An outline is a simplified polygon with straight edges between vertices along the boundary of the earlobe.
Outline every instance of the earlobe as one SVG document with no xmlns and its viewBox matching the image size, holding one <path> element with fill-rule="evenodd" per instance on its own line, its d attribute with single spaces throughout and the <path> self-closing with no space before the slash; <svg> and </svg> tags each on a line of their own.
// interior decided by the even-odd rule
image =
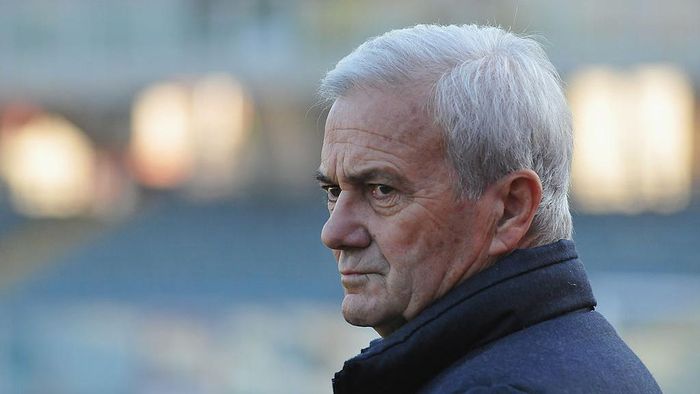
<svg viewBox="0 0 700 394">
<path fill-rule="evenodd" d="M 504 177 L 492 185 L 493 191 L 499 200 L 495 233 L 488 252 L 492 256 L 500 256 L 508 253 L 520 247 L 528 247 L 526 236 L 541 200 L 542 188 L 538 175 L 533 170 L 519 170 Z"/>
</svg>

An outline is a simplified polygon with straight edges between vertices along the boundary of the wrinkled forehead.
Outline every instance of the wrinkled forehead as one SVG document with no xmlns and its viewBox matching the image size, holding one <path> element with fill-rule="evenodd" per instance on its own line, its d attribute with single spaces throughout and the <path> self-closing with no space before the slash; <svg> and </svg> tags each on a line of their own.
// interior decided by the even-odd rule
<svg viewBox="0 0 700 394">
<path fill-rule="evenodd" d="M 324 145 L 337 142 L 344 142 L 357 137 L 359 133 L 373 136 L 376 143 L 385 144 L 395 143 L 418 149 L 434 149 L 442 146 L 442 134 L 434 123 L 432 117 L 428 115 L 425 98 L 409 91 L 384 91 L 376 89 L 357 89 L 344 96 L 337 99 L 332 106 L 327 119 L 324 137 Z"/>
</svg>

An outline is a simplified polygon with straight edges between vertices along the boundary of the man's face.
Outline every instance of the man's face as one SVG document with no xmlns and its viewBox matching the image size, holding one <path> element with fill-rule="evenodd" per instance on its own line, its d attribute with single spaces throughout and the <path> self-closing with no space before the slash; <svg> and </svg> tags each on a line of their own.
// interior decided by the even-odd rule
<svg viewBox="0 0 700 394">
<path fill-rule="evenodd" d="M 489 206 L 483 200 L 471 201 L 457 197 L 451 176 L 451 168 L 445 158 L 442 132 L 429 121 L 419 98 L 411 93 L 388 93 L 375 90 L 358 90 L 334 102 L 327 120 L 319 170 L 319 181 L 328 194 L 329 219 L 323 227 L 321 238 L 325 245 L 334 251 L 345 295 L 342 308 L 345 319 L 351 324 L 374 327 L 381 335 L 386 336 L 410 319 L 485 263 L 494 222 Z"/>
</svg>

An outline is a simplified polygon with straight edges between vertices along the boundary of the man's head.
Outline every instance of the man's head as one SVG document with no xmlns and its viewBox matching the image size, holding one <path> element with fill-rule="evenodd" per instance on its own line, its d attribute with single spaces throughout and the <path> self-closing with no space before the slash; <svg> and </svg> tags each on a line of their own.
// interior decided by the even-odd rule
<svg viewBox="0 0 700 394">
<path fill-rule="evenodd" d="M 350 323 L 374 327 L 382 335 L 389 334 L 453 287 L 516 248 L 539 245 L 571 236 L 571 221 L 567 201 L 568 175 L 571 152 L 570 117 L 556 72 L 537 43 L 488 26 L 423 26 L 393 31 L 363 44 L 344 59 L 322 80 L 321 95 L 333 104 L 327 120 L 318 178 L 328 193 L 330 216 L 322 232 L 322 241 L 335 252 L 344 289 L 343 314 Z"/>
</svg>

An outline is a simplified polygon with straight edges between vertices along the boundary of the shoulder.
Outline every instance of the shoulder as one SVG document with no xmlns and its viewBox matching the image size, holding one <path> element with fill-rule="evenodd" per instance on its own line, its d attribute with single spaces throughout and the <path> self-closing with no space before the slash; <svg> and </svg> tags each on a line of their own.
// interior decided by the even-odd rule
<svg viewBox="0 0 700 394">
<path fill-rule="evenodd" d="M 495 384 L 493 385 L 486 385 L 467 388 L 441 388 L 441 391 L 436 391 L 442 394 L 520 394 L 527 393 L 528 391 L 521 389 L 516 386 L 507 384 Z M 432 391 L 420 391 L 423 392 L 436 392 L 431 390 Z"/>
<path fill-rule="evenodd" d="M 647 369 L 600 314 L 591 311 L 568 314 L 524 329 L 488 344 L 468 354 L 440 374 L 426 386 L 426 392 L 505 393 L 516 392 L 621 392 L 658 393 L 660 389 Z"/>
</svg>

